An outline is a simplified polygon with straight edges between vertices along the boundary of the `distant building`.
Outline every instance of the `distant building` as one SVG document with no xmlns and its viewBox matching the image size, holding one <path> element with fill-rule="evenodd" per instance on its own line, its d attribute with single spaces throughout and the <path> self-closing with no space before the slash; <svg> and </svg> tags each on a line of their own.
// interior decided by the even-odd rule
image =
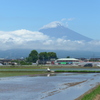
<svg viewBox="0 0 100 100">
<path fill-rule="evenodd" d="M 0 59 L 0 63 L 3 65 L 17 65 L 17 63 L 15 62 L 11 62 L 14 60 L 10 59 Z"/>
<path fill-rule="evenodd" d="M 89 62 L 90 61 L 100 61 L 100 58 L 90 58 Z"/>
<path fill-rule="evenodd" d="M 76 58 L 79 59 L 81 61 L 82 61 L 86 62 L 90 60 L 86 58 Z"/>
<path fill-rule="evenodd" d="M 47 60 L 49 59 L 44 60 L 46 59 L 42 60 L 38 60 L 37 59 L 36 64 L 55 64 L 55 60 L 57 59 L 53 58 L 50 58 L 52 59 Z"/>
<path fill-rule="evenodd" d="M 74 58 L 62 58 L 55 60 L 55 64 L 60 65 L 78 65 L 79 64 L 79 60 Z"/>
<path fill-rule="evenodd" d="M 11 59 L 0 59 L 0 63 L 4 65 L 9 65 L 11 63 Z"/>
</svg>

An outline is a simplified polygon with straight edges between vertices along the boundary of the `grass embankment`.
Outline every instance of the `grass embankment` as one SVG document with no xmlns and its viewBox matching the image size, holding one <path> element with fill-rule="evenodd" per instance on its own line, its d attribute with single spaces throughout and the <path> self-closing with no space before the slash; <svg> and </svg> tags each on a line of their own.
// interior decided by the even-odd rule
<svg viewBox="0 0 100 100">
<path fill-rule="evenodd" d="M 98 94 L 99 96 L 100 94 L 100 84 L 96 89 L 92 90 L 93 91 L 87 94 L 82 98 L 79 100 L 94 100 Z M 99 99 L 98 98 L 98 100 L 99 100 Z"/>
<path fill-rule="evenodd" d="M 45 67 L 43 66 L 38 66 L 26 65 L 15 65 L 17 66 L 11 65 L 13 66 L 0 66 L 0 69 L 41 69 Z"/>
<path fill-rule="evenodd" d="M 16 76 L 29 75 L 34 75 L 45 74 L 48 72 L 45 71 L 40 70 L 42 71 L 34 71 L 37 69 L 46 69 L 46 68 L 39 66 L 41 67 L 37 66 L 39 67 L 35 66 L 0 66 L 0 77 L 5 77 Z"/>
<path fill-rule="evenodd" d="M 83 73 L 100 73 L 100 71 L 96 71 L 84 70 L 57 70 L 54 72 L 70 72 Z"/>
<path fill-rule="evenodd" d="M 61 72 L 69 72 L 84 73 L 100 73 L 100 71 L 94 71 L 82 70 L 78 71 L 80 70 L 73 70 L 73 67 L 75 69 L 76 68 L 77 69 L 82 67 L 78 67 L 74 66 L 76 67 L 70 66 L 43 66 L 45 65 L 34 66 L 30 65 L 32 66 L 28 65 L 22 66 L 17 65 L 19 66 L 0 66 L 0 77 L 15 76 L 27 75 L 42 74 L 46 74 L 47 72 L 46 73 L 46 68 L 49 67 L 50 69 L 61 68 L 61 69 L 64 68 L 70 68 L 70 70 L 59 70 L 55 71 L 56 73 Z"/>
<path fill-rule="evenodd" d="M 40 71 L 0 71 L 0 77 L 4 77 L 17 76 L 30 75 L 35 75 L 46 74 L 48 72 Z"/>
</svg>

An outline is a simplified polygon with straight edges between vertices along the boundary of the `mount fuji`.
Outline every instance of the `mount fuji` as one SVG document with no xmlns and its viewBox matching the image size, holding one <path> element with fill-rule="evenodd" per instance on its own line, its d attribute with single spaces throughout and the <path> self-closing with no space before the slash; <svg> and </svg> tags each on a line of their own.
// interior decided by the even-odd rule
<svg viewBox="0 0 100 100">
<path fill-rule="evenodd" d="M 31 51 L 32 50 L 37 50 L 39 52 L 44 51 L 48 52 L 48 51 L 52 52 L 56 52 L 59 58 L 60 57 L 64 57 L 68 56 L 75 57 L 91 57 L 89 56 L 94 55 L 92 53 L 100 50 L 100 41 L 96 41 L 88 37 L 82 35 L 64 26 L 62 23 L 58 22 L 52 22 L 49 24 L 44 26 L 38 31 L 31 31 L 24 29 L 12 31 L 7 32 L 3 31 L 0 31 L 0 58 L 14 58 L 12 59 L 16 58 L 27 57 Z M 100 53 L 100 52 L 97 52 L 98 56 Z"/>
<path fill-rule="evenodd" d="M 55 23 L 51 23 L 47 25 L 46 25 L 39 30 L 39 32 L 41 32 L 45 34 L 46 35 L 51 36 L 49 37 L 59 38 L 63 38 L 67 40 L 75 41 L 79 41 L 83 40 L 84 41 L 88 41 L 86 42 L 93 40 L 91 38 L 84 36 L 66 27 L 57 22 Z"/>
</svg>

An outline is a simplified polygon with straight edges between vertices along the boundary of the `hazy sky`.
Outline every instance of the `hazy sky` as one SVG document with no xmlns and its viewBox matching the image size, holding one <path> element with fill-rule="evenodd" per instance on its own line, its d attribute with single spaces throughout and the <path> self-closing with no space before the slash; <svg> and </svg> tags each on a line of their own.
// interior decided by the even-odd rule
<svg viewBox="0 0 100 100">
<path fill-rule="evenodd" d="M 94 39 L 99 40 L 100 40 L 100 4 L 100 0 L 0 0 L 0 31 L 13 31 L 17 30 L 24 29 L 32 31 L 37 31 L 43 26 L 51 22 L 56 21 L 60 21 L 69 28 L 79 33 Z"/>
</svg>

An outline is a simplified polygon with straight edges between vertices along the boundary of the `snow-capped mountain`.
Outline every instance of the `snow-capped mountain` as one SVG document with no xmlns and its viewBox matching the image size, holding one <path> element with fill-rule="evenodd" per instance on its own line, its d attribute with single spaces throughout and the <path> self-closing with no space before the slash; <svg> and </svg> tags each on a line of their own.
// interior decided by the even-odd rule
<svg viewBox="0 0 100 100">
<path fill-rule="evenodd" d="M 80 40 L 78 41 L 82 40 L 87 41 L 91 41 L 92 39 L 82 35 L 64 26 L 57 22 L 53 23 L 51 23 L 47 25 L 46 25 L 39 30 L 39 32 L 41 32 L 45 34 L 46 35 L 51 36 L 49 37 L 59 38 L 63 38 L 67 40 L 75 41 Z"/>
<path fill-rule="evenodd" d="M 100 41 L 98 40 L 94 40 L 85 36 L 82 35 L 69 29 L 62 24 L 63 23 L 57 22 L 52 22 L 49 24 L 44 26 L 38 31 L 32 31 L 24 29 L 12 31 L 0 31 L 0 58 L 14 58 L 27 57 L 31 50 L 38 50 L 38 52 L 45 51 L 52 51 L 57 53 L 58 57 L 64 57 L 68 56 L 75 57 L 87 57 L 91 56 L 93 52 L 99 52 L 100 50 Z M 90 51 L 92 52 L 90 55 Z"/>
</svg>

